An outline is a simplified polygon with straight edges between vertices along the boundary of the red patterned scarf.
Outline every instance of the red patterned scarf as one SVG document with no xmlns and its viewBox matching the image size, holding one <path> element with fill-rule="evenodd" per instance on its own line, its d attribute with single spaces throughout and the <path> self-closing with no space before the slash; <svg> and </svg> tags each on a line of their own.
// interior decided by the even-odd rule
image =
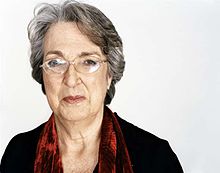
<svg viewBox="0 0 220 173">
<path fill-rule="evenodd" d="M 109 108 L 105 107 L 103 120 L 102 124 L 101 135 L 101 141 L 99 150 L 98 169 L 98 173 L 133 173 L 130 159 L 123 135 L 119 124 L 114 114 Z M 54 115 L 53 114 L 45 125 L 43 131 L 42 131 L 38 142 L 36 156 L 34 166 L 34 173 L 63 173 L 61 157 L 59 153 L 58 142 L 58 138 L 56 130 Z"/>
</svg>

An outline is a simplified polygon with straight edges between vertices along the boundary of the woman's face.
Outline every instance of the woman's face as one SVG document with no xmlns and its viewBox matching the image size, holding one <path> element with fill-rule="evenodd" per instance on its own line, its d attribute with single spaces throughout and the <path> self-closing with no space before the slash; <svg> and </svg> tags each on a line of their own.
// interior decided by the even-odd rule
<svg viewBox="0 0 220 173">
<path fill-rule="evenodd" d="M 104 101 L 107 89 L 110 85 L 111 81 L 111 78 L 108 74 L 107 63 L 102 63 L 99 69 L 93 73 L 87 74 L 83 74 L 76 71 L 73 65 L 70 65 L 67 71 L 63 74 L 58 74 L 54 75 L 44 72 L 43 73 L 43 79 L 45 87 L 46 94 L 49 104 L 55 115 L 61 118 L 68 120 L 78 121 L 83 120 L 92 116 L 103 116 L 103 111 Z M 93 43 L 84 35 L 77 28 L 76 24 L 67 22 L 59 22 L 50 26 L 50 28 L 47 32 L 44 41 L 44 61 L 55 58 L 60 57 L 66 60 L 73 61 L 77 57 L 83 54 L 95 54 L 95 56 L 101 60 L 106 60 L 99 47 Z"/>
</svg>

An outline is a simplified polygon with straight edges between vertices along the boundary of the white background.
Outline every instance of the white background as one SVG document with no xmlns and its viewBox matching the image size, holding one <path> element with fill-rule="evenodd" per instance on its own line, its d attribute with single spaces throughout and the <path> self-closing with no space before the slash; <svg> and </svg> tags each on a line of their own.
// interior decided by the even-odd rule
<svg viewBox="0 0 220 173">
<path fill-rule="evenodd" d="M 123 79 L 117 85 L 116 95 L 110 107 L 125 119 L 162 138 L 167 139 L 180 160 L 185 172 L 190 173 L 217 173 L 220 169 L 219 159 L 220 151 L 220 69 L 220 2 L 213 0 L 109 0 L 91 0 L 83 2 L 90 2 L 99 8 L 111 19 L 122 38 L 124 45 L 124 50 L 126 61 L 126 68 Z M 9 141 L 14 135 L 32 129 L 48 119 L 51 113 L 45 97 L 41 91 L 41 87 L 32 78 L 28 54 L 29 46 L 26 29 L 28 22 L 33 16 L 33 7 L 41 0 L 22 0 L 4 1 L 0 0 L 0 73 L 0 158 Z"/>
</svg>

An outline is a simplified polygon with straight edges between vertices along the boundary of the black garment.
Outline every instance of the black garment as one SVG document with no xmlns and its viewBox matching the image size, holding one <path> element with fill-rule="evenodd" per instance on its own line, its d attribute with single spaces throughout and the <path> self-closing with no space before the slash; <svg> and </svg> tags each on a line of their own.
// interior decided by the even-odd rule
<svg viewBox="0 0 220 173">
<path fill-rule="evenodd" d="M 98 164 L 97 164 L 93 172 L 94 173 L 98 173 Z"/>
<path fill-rule="evenodd" d="M 184 173 L 177 157 L 170 147 L 167 141 L 161 139 L 135 126 L 116 116 L 118 120 L 124 136 L 133 167 L 134 173 Z M 2 158 L 0 168 L 0 173 L 33 173 L 35 154 L 39 136 L 45 124 L 42 125 L 31 131 L 24 133 L 16 135 L 9 143 Z"/>
</svg>

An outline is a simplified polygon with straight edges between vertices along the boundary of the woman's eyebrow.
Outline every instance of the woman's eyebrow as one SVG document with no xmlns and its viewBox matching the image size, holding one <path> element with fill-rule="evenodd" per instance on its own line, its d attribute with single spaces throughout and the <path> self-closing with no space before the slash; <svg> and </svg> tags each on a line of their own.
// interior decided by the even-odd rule
<svg viewBox="0 0 220 173">
<path fill-rule="evenodd" d="M 57 50 L 50 50 L 52 51 L 48 51 L 45 56 L 47 56 L 51 54 L 55 54 L 60 56 L 63 57 L 64 57 L 63 53 L 61 51 Z"/>
<path fill-rule="evenodd" d="M 95 51 L 84 51 L 80 53 L 75 57 L 83 57 L 87 56 L 96 55 L 96 56 L 101 57 L 101 54 L 99 52 Z M 62 51 L 58 50 L 50 50 L 52 51 L 48 51 L 45 56 L 45 57 L 51 54 L 54 54 L 59 56 L 65 58 L 64 53 L 63 55 Z"/>
<path fill-rule="evenodd" d="M 92 52 L 82 52 L 77 56 L 80 57 L 88 56 L 92 55 L 96 55 L 100 57 L 101 57 L 101 54 L 99 52 L 95 51 L 90 51 Z"/>
</svg>

